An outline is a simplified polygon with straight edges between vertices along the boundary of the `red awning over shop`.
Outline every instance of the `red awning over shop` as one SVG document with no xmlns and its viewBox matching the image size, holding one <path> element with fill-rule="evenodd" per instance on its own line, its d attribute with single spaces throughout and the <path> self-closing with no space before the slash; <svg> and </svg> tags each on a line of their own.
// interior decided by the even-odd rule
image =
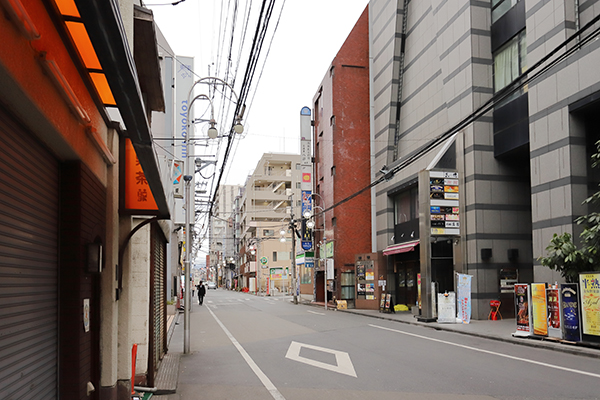
<svg viewBox="0 0 600 400">
<path fill-rule="evenodd" d="M 383 254 L 387 256 L 412 251 L 414 250 L 415 246 L 419 244 L 419 240 L 415 240 L 415 241 L 408 242 L 400 244 L 393 245 L 386 248 L 383 252 Z"/>
</svg>

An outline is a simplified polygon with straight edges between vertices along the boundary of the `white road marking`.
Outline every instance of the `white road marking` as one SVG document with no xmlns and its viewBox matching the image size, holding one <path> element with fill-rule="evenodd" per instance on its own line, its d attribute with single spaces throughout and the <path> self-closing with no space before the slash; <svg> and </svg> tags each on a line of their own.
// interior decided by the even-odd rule
<svg viewBox="0 0 600 400">
<path fill-rule="evenodd" d="M 356 378 L 357 376 L 349 355 L 348 353 L 311 345 L 292 341 L 286 355 L 286 358 L 313 366 L 342 374 L 348 375 Z M 310 359 L 300 356 L 299 354 L 302 347 L 303 347 L 319 351 L 335 355 L 337 365 L 333 365 Z"/>
<path fill-rule="evenodd" d="M 315 312 L 316 311 L 307 310 L 307 312 L 314 314 L 321 315 L 325 315 L 325 313 Z"/>
<path fill-rule="evenodd" d="M 215 320 L 219 325 L 242 356 L 252 370 L 272 396 L 276 400 L 286 400 L 266 375 L 262 371 L 245 350 L 234 337 L 217 317 L 212 310 L 208 308 L 209 311 Z"/>
<path fill-rule="evenodd" d="M 560 370 L 593 377 L 600 378 L 600 374 L 597 374 L 551 364 L 504 354 L 469 346 L 446 341 L 415 334 L 380 326 L 369 324 L 369 326 L 380 329 L 398 333 L 423 339 L 458 347 L 479 352 L 524 362 Z"/>
</svg>

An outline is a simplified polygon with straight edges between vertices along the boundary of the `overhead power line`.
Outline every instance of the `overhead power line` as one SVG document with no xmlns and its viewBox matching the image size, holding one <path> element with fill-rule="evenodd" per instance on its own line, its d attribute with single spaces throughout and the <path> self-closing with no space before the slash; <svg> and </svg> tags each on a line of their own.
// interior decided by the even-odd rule
<svg viewBox="0 0 600 400">
<path fill-rule="evenodd" d="M 569 57 L 591 41 L 596 40 L 600 32 L 600 27 L 594 29 L 582 39 L 581 35 L 594 26 L 600 19 L 600 15 L 598 15 L 568 38 L 557 46 L 550 52 L 506 87 L 495 94 L 487 101 L 473 112 L 449 129 L 424 145 L 415 153 L 391 168 L 389 172 L 375 180 L 365 187 L 316 214 L 320 215 L 349 201 L 382 182 L 412 164 L 437 146 L 487 113 L 498 103 L 515 93 L 542 76 L 552 68 Z M 556 58 L 551 60 L 554 56 L 573 41 L 578 41 L 572 47 L 566 50 Z"/>
</svg>

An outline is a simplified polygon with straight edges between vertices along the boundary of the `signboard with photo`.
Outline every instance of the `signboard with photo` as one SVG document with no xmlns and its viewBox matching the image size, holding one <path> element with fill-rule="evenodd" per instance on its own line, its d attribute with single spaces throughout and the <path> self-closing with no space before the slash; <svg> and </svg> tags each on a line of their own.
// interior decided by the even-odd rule
<svg viewBox="0 0 600 400">
<path fill-rule="evenodd" d="M 531 332 L 530 320 L 529 293 L 529 284 L 514 284 L 515 295 L 516 317 L 517 332 L 528 336 Z"/>
</svg>

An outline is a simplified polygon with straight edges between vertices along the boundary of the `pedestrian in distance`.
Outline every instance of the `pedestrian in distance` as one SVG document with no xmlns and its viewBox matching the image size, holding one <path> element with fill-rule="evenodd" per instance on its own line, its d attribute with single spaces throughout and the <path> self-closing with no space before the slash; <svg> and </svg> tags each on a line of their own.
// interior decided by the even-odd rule
<svg viewBox="0 0 600 400">
<path fill-rule="evenodd" d="M 200 281 L 200 283 L 195 287 L 197 287 L 198 299 L 199 305 L 202 305 L 203 303 L 203 299 L 206 293 L 206 289 L 202 281 Z"/>
</svg>

